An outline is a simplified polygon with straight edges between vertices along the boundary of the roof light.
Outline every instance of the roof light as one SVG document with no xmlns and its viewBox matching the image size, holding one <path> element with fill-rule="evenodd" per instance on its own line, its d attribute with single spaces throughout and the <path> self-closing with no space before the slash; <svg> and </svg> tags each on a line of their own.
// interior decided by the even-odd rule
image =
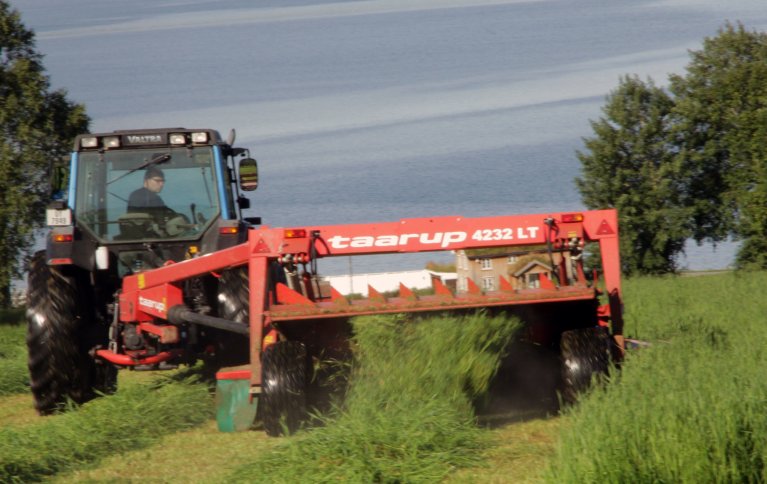
<svg viewBox="0 0 767 484">
<path fill-rule="evenodd" d="M 96 137 L 83 137 L 85 138 L 81 138 L 81 140 L 80 144 L 82 148 L 94 148 L 98 147 L 98 138 Z"/>
<path fill-rule="evenodd" d="M 583 222 L 584 218 L 583 214 L 581 213 L 573 213 L 571 214 L 563 214 L 562 217 L 562 222 L 564 223 Z"/>
<path fill-rule="evenodd" d="M 305 229 L 285 229 L 284 232 L 284 237 L 287 238 L 304 238 L 308 235 Z"/>
<path fill-rule="evenodd" d="M 175 133 L 177 134 L 170 134 L 169 138 L 170 144 L 175 145 L 182 145 L 186 144 L 186 137 L 185 135 L 180 133 Z"/>
<path fill-rule="evenodd" d="M 199 144 L 203 144 L 208 142 L 208 133 L 206 132 L 195 132 L 191 134 L 192 143 Z"/>
<path fill-rule="evenodd" d="M 119 148 L 120 146 L 120 138 L 117 136 L 112 136 L 108 137 L 104 137 L 102 141 L 104 148 L 109 149 L 115 148 Z"/>
</svg>

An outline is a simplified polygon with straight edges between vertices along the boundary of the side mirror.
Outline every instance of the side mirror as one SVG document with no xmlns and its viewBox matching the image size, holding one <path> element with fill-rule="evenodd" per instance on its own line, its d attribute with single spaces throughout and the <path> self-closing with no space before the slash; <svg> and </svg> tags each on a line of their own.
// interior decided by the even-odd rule
<svg viewBox="0 0 767 484">
<path fill-rule="evenodd" d="M 232 147 L 236 138 L 236 132 L 234 128 L 232 128 L 229 133 L 227 140 L 227 144 Z"/>
<path fill-rule="evenodd" d="M 240 196 L 237 200 L 238 207 L 243 210 L 245 209 L 249 209 L 251 205 L 250 203 L 250 199 L 246 198 L 247 197 Z"/>
<path fill-rule="evenodd" d="M 239 180 L 241 191 L 253 191 L 257 189 L 258 185 L 258 170 L 257 161 L 252 158 L 245 158 L 239 162 Z"/>
</svg>

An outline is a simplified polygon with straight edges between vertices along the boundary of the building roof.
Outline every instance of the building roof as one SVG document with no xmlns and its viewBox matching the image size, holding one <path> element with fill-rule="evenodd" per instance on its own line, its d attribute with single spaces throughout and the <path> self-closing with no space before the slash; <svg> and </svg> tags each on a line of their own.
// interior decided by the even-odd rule
<svg viewBox="0 0 767 484">
<path fill-rule="evenodd" d="M 532 245 L 530 246 L 515 246 L 497 247 L 474 249 L 467 249 L 463 251 L 469 260 L 484 259 L 492 259 L 513 256 L 521 256 L 538 253 L 546 253 L 546 245 Z"/>
<path fill-rule="evenodd" d="M 512 274 L 515 277 L 519 277 L 524 274 L 530 271 L 534 266 L 540 266 L 544 268 L 549 271 L 551 271 L 552 267 L 545 263 L 537 260 L 532 260 Z"/>
</svg>

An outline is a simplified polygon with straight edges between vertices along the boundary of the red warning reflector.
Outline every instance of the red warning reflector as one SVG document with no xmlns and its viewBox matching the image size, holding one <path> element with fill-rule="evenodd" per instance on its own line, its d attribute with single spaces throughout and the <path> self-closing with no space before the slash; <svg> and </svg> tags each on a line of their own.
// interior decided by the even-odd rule
<svg viewBox="0 0 767 484">
<path fill-rule="evenodd" d="M 270 250 L 268 246 L 264 241 L 263 239 L 259 239 L 254 249 L 255 254 L 256 253 L 266 253 L 270 252 Z"/>
<path fill-rule="evenodd" d="M 597 231 L 597 235 L 611 235 L 616 234 L 614 230 L 604 218 Z"/>
</svg>

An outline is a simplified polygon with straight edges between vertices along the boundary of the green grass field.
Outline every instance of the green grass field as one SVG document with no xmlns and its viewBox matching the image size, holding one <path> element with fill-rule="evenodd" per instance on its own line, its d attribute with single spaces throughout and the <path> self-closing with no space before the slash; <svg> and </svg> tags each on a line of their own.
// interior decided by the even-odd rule
<svg viewBox="0 0 767 484">
<path fill-rule="evenodd" d="M 625 280 L 626 334 L 651 342 L 651 346 L 631 353 L 606 386 L 590 393 L 563 415 L 545 418 L 536 416 L 489 429 L 477 424 L 472 402 L 481 397 L 515 322 L 477 317 L 471 321 L 429 320 L 399 331 L 396 318 L 369 318 L 357 322 L 358 357 L 352 371 L 352 384 L 346 403 L 326 419 L 325 425 L 285 438 L 267 438 L 262 432 L 218 433 L 212 417 L 212 402 L 207 385 L 145 373 L 122 372 L 119 392 L 65 414 L 43 418 L 35 417 L 23 376 L 1 381 L 5 390 L 0 397 L 0 482 L 52 479 L 63 482 L 113 481 L 184 482 L 324 482 L 340 480 L 363 482 L 763 482 L 767 443 L 767 383 L 764 378 L 767 304 L 761 296 L 767 272 Z M 0 324 L 0 370 L 24 365 L 24 327 Z"/>
<path fill-rule="evenodd" d="M 767 363 L 765 348 L 767 341 L 767 301 L 761 296 L 767 280 L 766 273 L 733 274 L 716 276 L 629 281 L 626 285 L 628 323 L 640 336 L 654 343 L 651 347 L 629 356 L 623 368 L 604 389 L 595 392 L 569 415 L 570 424 L 563 433 L 548 474 L 551 482 L 764 482 L 767 453 L 767 380 L 763 377 Z"/>
<path fill-rule="evenodd" d="M 26 329 L 23 317 L 23 311 L 0 311 L 0 322 L 5 323 L 0 326 L 0 396 L 11 395 L 23 392 L 27 392 L 29 388 L 26 361 L 25 333 Z"/>
</svg>

